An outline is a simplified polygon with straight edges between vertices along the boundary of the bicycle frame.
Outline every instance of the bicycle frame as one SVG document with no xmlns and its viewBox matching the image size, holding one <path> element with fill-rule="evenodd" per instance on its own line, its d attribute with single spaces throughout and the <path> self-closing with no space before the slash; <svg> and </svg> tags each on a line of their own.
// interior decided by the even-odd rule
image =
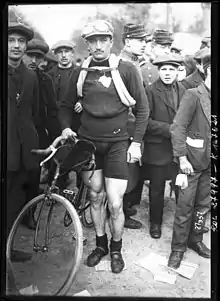
<svg viewBox="0 0 220 301">
<path fill-rule="evenodd" d="M 51 196 L 54 191 L 54 190 L 58 192 L 56 193 L 60 196 L 59 189 L 56 185 L 57 180 L 59 176 L 60 167 L 58 162 L 56 162 L 57 165 L 53 180 L 51 185 L 46 187 L 47 188 L 44 194 L 44 200 L 40 208 L 39 213 L 37 219 L 36 229 L 34 235 L 34 243 L 33 250 L 37 252 L 39 251 L 46 252 L 48 251 L 50 223 L 52 213 L 55 203 Z M 49 202 L 50 209 L 49 207 L 49 212 L 47 216 L 46 227 L 44 242 L 44 245 L 39 245 L 37 242 L 40 220 L 41 217 L 45 207 Z M 79 208 L 79 204 L 78 200 L 75 202 L 77 195 L 74 191 L 66 189 L 64 189 L 63 192 L 64 194 L 68 194 L 72 196 L 70 200 L 67 196 L 66 198 L 74 207 L 79 215 L 79 216 L 90 206 L 90 202 L 84 207 L 83 208 Z M 79 196 L 84 185 L 82 181 L 78 192 Z M 67 226 L 69 226 L 70 225 L 72 221 L 70 220 Z M 65 224 L 65 219 L 64 222 Z"/>
</svg>

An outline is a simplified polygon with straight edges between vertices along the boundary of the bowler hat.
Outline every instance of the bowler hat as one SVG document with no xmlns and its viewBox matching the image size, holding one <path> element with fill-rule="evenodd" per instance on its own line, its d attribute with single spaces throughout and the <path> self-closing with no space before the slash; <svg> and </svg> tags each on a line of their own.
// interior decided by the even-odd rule
<svg viewBox="0 0 220 301">
<path fill-rule="evenodd" d="M 41 40 L 35 38 L 28 42 L 26 52 L 29 53 L 38 53 L 44 55 L 49 51 L 49 48 L 48 44 Z"/>
<path fill-rule="evenodd" d="M 112 26 L 108 21 L 104 20 L 97 20 L 92 22 L 91 22 L 87 24 L 84 28 L 82 32 L 82 36 L 85 40 L 86 39 L 92 36 L 96 35 L 100 35 L 111 36 L 112 38 L 114 30 Z"/>
<path fill-rule="evenodd" d="M 152 39 L 155 43 L 160 44 L 169 44 L 171 45 L 174 39 L 173 40 L 173 36 L 172 33 L 169 32 L 165 30 L 158 29 L 153 33 L 153 37 Z"/>
<path fill-rule="evenodd" d="M 124 38 L 142 38 L 147 36 L 151 34 L 145 30 L 145 28 L 143 24 L 135 24 L 129 23 L 124 25 L 123 33 L 122 34 Z"/>
<path fill-rule="evenodd" d="M 24 24 L 16 21 L 12 21 L 14 22 L 9 22 L 8 27 L 8 34 L 10 34 L 14 32 L 20 33 L 22 35 L 27 39 L 27 41 L 31 40 L 33 38 L 34 34 L 33 30 L 31 28 Z"/>
<path fill-rule="evenodd" d="M 55 44 L 52 46 L 52 51 L 56 52 L 59 48 L 65 48 L 63 47 L 73 49 L 75 48 L 75 43 L 73 41 L 69 40 L 61 40 L 59 41 Z"/>
<path fill-rule="evenodd" d="M 176 67 L 180 66 L 183 61 L 183 59 L 179 54 L 175 54 L 171 53 L 170 54 L 166 54 L 158 56 L 157 57 L 153 62 L 153 64 L 158 66 L 159 67 L 166 64 L 170 64 L 176 66 Z"/>
</svg>

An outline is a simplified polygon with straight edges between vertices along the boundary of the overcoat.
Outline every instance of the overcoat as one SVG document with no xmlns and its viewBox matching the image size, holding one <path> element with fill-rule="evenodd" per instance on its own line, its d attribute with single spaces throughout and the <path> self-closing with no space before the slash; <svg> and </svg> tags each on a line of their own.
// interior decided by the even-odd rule
<svg viewBox="0 0 220 301">
<path fill-rule="evenodd" d="M 170 126 L 173 122 L 175 116 L 181 99 L 185 91 L 185 89 L 179 82 L 175 81 L 174 83 L 177 95 L 177 108 L 175 108 L 171 100 L 167 97 L 165 88 L 163 83 L 160 78 L 150 86 L 145 89 L 148 97 L 150 110 L 150 114 L 148 126 L 144 138 L 144 150 L 142 159 L 144 163 L 159 165 L 165 165 L 171 163 L 173 160 L 173 154 L 172 149 L 171 138 L 169 130 Z"/>
<path fill-rule="evenodd" d="M 200 73 L 198 69 L 197 68 L 194 72 L 182 80 L 181 83 L 186 89 L 190 89 L 198 87 L 202 82 L 204 80 L 201 73 Z"/>
<path fill-rule="evenodd" d="M 19 67 L 19 78 L 23 80 L 19 91 L 15 81 L 13 78 L 13 72 L 10 67 L 8 70 L 8 101 L 7 124 L 7 171 L 17 171 L 21 166 L 21 159 L 26 169 L 34 169 L 39 167 L 38 159 L 35 155 L 31 154 L 31 150 L 39 147 L 38 136 L 35 125 L 39 122 L 38 118 L 39 104 L 39 90 L 37 78 L 35 73 L 27 68 L 22 61 Z"/>
<path fill-rule="evenodd" d="M 211 145 L 211 97 L 210 93 L 206 88 L 204 83 L 196 88 L 187 90 L 184 96 L 181 101 L 179 109 L 174 119 L 173 124 L 170 129 L 173 147 L 173 151 L 174 157 L 187 156 L 188 160 L 192 165 L 195 170 L 200 171 L 204 170 L 208 167 L 210 163 Z"/>
</svg>

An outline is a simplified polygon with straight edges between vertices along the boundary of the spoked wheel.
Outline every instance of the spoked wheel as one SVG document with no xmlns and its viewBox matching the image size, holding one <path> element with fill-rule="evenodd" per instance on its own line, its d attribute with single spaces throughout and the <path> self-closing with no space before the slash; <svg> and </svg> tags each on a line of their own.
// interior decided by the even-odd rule
<svg viewBox="0 0 220 301">
<path fill-rule="evenodd" d="M 82 223 L 84 227 L 89 228 L 93 227 L 93 223 L 91 213 L 91 209 L 89 197 L 88 190 L 88 188 L 83 184 L 81 195 L 81 199 L 80 197 L 81 203 L 81 207 L 83 208 L 87 208 L 82 212 L 81 219 Z"/>
<path fill-rule="evenodd" d="M 7 260 L 10 264 L 10 273 L 16 284 L 16 290 L 21 292 L 21 289 L 29 290 L 35 288 L 35 293 L 41 295 L 65 295 L 70 288 L 73 282 L 82 259 L 83 244 L 82 237 L 82 226 L 78 215 L 72 204 L 62 196 L 56 194 L 52 194 L 50 200 L 42 194 L 31 200 L 22 210 L 15 221 L 9 235 L 7 242 L 7 251 L 6 249 Z M 35 206 L 35 218 L 38 224 L 36 230 L 29 230 L 21 223 L 26 213 Z M 13 250 L 21 251 L 27 253 L 31 258 L 24 262 L 14 262 L 12 249 Z M 67 210 L 73 222 L 67 227 L 64 226 L 64 215 Z"/>
</svg>

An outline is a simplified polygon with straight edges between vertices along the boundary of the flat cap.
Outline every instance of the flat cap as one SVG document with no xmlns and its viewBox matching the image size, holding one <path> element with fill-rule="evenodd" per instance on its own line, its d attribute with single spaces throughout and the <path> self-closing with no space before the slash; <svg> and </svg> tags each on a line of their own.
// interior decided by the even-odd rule
<svg viewBox="0 0 220 301">
<path fill-rule="evenodd" d="M 123 32 L 122 34 L 124 38 L 141 38 L 152 35 L 150 34 L 152 33 L 147 32 L 144 25 L 142 24 L 138 24 L 128 23 L 124 25 Z"/>
<path fill-rule="evenodd" d="M 211 37 L 204 37 L 201 42 L 201 45 L 200 49 L 204 48 L 205 47 L 211 47 Z"/>
<path fill-rule="evenodd" d="M 201 63 L 202 58 L 208 53 L 210 52 L 210 48 L 206 47 L 203 48 L 199 50 L 195 53 L 193 58 L 198 62 Z"/>
<path fill-rule="evenodd" d="M 82 32 L 82 36 L 85 40 L 86 39 L 92 36 L 97 35 L 102 35 L 113 36 L 114 30 L 112 26 L 108 21 L 104 20 L 98 20 L 91 22 L 87 24 L 84 28 Z"/>
<path fill-rule="evenodd" d="M 159 66 L 167 64 L 169 64 L 173 65 L 177 67 L 180 66 L 183 61 L 182 55 L 181 57 L 179 54 L 169 53 L 171 54 L 166 54 L 158 56 L 157 57 L 153 62 L 153 64 Z"/>
<path fill-rule="evenodd" d="M 173 36 L 172 33 L 169 32 L 165 30 L 157 29 L 153 34 L 152 40 L 156 43 L 159 44 L 170 44 L 170 45 L 172 44 L 174 39 L 173 40 Z"/>
<path fill-rule="evenodd" d="M 9 22 L 8 25 L 8 34 L 10 34 L 14 32 L 17 33 L 19 33 L 24 36 L 27 40 L 28 41 L 32 39 L 34 35 L 34 33 L 32 29 L 26 25 L 17 21 L 13 21 L 15 22 Z"/>
<path fill-rule="evenodd" d="M 43 41 L 39 39 L 33 38 L 35 39 L 33 39 L 28 42 L 26 52 L 29 53 L 38 53 L 44 55 L 49 51 L 49 47 L 48 44 Z"/>
<path fill-rule="evenodd" d="M 64 48 L 64 47 L 72 49 L 76 48 L 75 47 L 75 43 L 73 41 L 69 40 L 61 40 L 59 41 L 55 44 L 52 46 L 52 51 L 56 52 L 59 48 Z"/>
</svg>

